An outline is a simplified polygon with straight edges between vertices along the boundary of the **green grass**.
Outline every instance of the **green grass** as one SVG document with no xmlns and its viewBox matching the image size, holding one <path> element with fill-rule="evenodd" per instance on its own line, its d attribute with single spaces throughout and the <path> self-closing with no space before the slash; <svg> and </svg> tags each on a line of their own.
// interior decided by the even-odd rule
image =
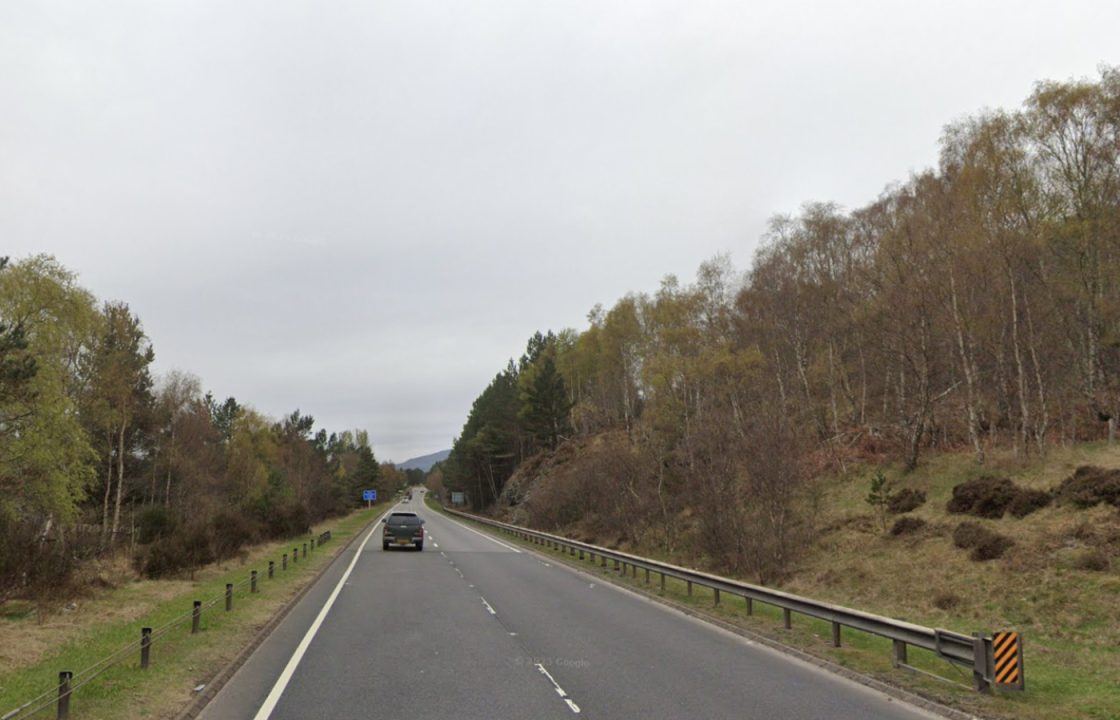
<svg viewBox="0 0 1120 720">
<path fill-rule="evenodd" d="M 263 625 L 334 557 L 335 553 L 383 509 L 381 505 L 326 522 L 312 532 L 314 537 L 327 528 L 333 533 L 331 541 L 293 564 L 290 551 L 313 536 L 265 544 L 251 549 L 243 560 L 212 566 L 197 573 L 195 581 L 134 580 L 83 603 L 87 617 L 57 633 L 36 623 L 33 614 L 0 616 L 0 642 L 16 650 L 0 672 L 0 715 L 47 691 L 55 695 L 59 670 L 79 671 L 139 639 L 141 626 L 159 627 L 190 611 L 194 599 L 219 601 L 202 613 L 201 632 L 192 636 L 190 616 L 153 642 L 149 669 L 139 669 L 139 649 L 128 650 L 123 660 L 74 692 L 71 699 L 71 715 L 85 719 L 152 718 L 172 716 L 192 698 L 193 688 L 207 681 L 237 655 Z M 258 593 L 250 595 L 247 583 L 235 589 L 233 610 L 224 611 L 225 584 L 246 582 L 252 569 L 258 570 Z M 19 644 L 35 649 L 33 662 L 20 663 Z M 267 560 L 276 561 L 275 579 L 267 579 Z M 288 570 L 281 570 L 280 556 L 289 552 Z M 55 711 L 51 706 L 35 716 L 44 718 Z M 137 617 L 114 618 L 114 611 Z"/>
</svg>

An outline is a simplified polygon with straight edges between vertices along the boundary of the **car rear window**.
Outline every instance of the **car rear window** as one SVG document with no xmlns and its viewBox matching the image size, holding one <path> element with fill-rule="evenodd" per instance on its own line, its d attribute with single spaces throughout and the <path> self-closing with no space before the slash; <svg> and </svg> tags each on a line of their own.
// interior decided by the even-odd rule
<svg viewBox="0 0 1120 720">
<path fill-rule="evenodd" d="M 394 525 L 419 525 L 420 519 L 416 514 L 397 514 L 395 513 L 389 516 L 388 523 Z"/>
</svg>

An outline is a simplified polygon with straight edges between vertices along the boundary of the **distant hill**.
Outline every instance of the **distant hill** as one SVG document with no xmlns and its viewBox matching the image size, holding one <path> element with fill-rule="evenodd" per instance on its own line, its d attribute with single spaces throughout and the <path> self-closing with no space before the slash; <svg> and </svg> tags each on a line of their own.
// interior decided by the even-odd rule
<svg viewBox="0 0 1120 720">
<path fill-rule="evenodd" d="M 409 459 L 401 463 L 397 463 L 397 467 L 402 470 L 419 469 L 426 472 L 435 464 L 447 458 L 450 453 L 450 448 L 433 453 Z"/>
</svg>

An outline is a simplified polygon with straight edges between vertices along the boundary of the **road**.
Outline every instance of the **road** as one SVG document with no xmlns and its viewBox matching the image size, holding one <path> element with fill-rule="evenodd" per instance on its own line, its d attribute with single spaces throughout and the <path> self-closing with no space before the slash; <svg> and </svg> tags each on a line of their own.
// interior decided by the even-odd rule
<svg viewBox="0 0 1120 720">
<path fill-rule="evenodd" d="M 418 512 L 426 521 L 427 543 L 423 552 L 381 549 L 379 526 L 365 545 L 354 544 L 341 556 L 202 712 L 205 720 L 289 720 L 377 718 L 454 719 L 512 719 L 755 718 L 771 720 L 868 719 L 913 720 L 935 716 L 595 578 L 507 544 L 424 507 L 419 497 L 398 509 Z"/>
</svg>

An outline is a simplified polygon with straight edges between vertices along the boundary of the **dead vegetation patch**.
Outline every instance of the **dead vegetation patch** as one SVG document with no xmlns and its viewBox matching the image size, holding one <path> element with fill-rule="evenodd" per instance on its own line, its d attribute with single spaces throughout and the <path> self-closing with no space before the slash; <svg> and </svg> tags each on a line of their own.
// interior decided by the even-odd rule
<svg viewBox="0 0 1120 720">
<path fill-rule="evenodd" d="M 897 520 L 890 529 L 890 534 L 895 537 L 916 534 L 925 528 L 927 524 L 923 519 L 911 516 L 905 516 Z"/>
<path fill-rule="evenodd" d="M 910 512 L 916 509 L 925 503 L 927 498 L 926 492 L 910 488 L 905 488 L 892 494 L 887 503 L 887 509 L 893 514 L 900 514 Z"/>
<path fill-rule="evenodd" d="M 1060 501 L 1081 508 L 1092 507 L 1101 503 L 1106 503 L 1115 507 L 1120 507 L 1120 469 L 1108 469 L 1087 465 L 1077 467 L 1074 474 L 1062 481 L 1057 489 L 1056 494 Z"/>
<path fill-rule="evenodd" d="M 959 524 L 953 534 L 954 545 L 959 548 L 970 550 L 969 558 L 974 561 L 986 561 L 1001 557 L 1004 553 L 1015 542 L 1010 538 L 1002 535 L 978 523 L 966 521 Z"/>
<path fill-rule="evenodd" d="M 1049 504 L 1052 497 L 1051 492 L 1021 488 L 1009 479 L 986 475 L 959 484 L 952 489 L 952 496 L 947 505 L 948 512 L 956 514 L 966 514 L 988 519 L 1000 519 L 1007 511 L 1016 517 L 1021 518 Z"/>
<path fill-rule="evenodd" d="M 1049 505 L 1054 497 L 1049 491 L 1018 488 L 1016 494 L 1007 507 L 1008 513 L 1017 518 L 1022 518 Z"/>
<path fill-rule="evenodd" d="M 1016 487 L 1010 479 L 985 475 L 955 486 L 952 491 L 952 496 L 947 505 L 948 512 L 958 514 L 967 514 L 985 518 L 994 519 L 1002 517 L 1007 507 L 1014 497 Z"/>
</svg>

